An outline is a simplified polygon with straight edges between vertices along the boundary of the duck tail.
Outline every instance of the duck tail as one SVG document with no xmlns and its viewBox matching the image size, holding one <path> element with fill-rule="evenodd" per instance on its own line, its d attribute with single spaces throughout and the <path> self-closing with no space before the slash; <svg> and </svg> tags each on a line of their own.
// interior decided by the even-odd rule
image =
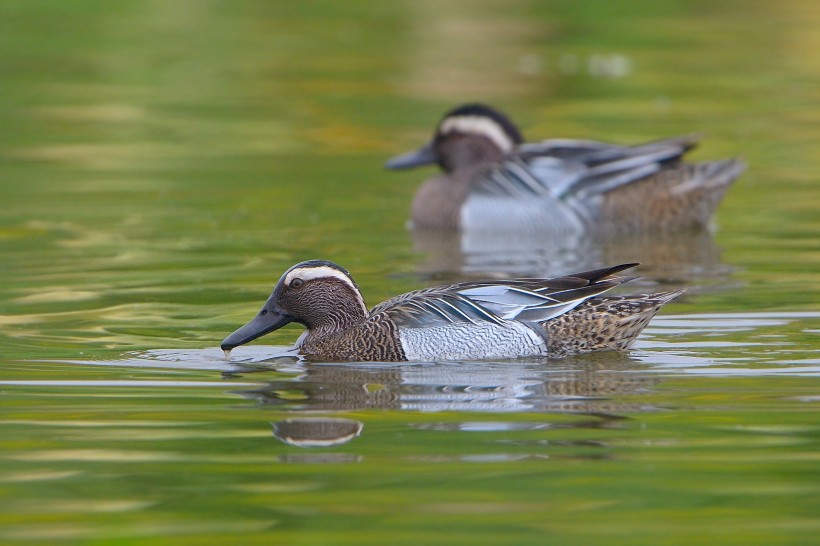
<svg viewBox="0 0 820 546">
<path fill-rule="evenodd" d="M 600 350 L 625 350 L 631 345 L 661 307 L 681 295 L 685 290 L 678 290 L 645 295 L 635 295 L 592 298 L 568 312 L 542 324 L 546 332 L 549 354 L 554 357 Z"/>
<path fill-rule="evenodd" d="M 745 170 L 747 166 L 745 161 L 739 157 L 723 160 L 697 164 L 698 169 L 701 171 L 705 186 L 716 189 L 725 189 L 735 181 Z"/>
<path fill-rule="evenodd" d="M 693 226 L 706 227 L 710 225 L 711 219 L 729 187 L 746 169 L 746 163 L 742 159 L 734 158 L 723 160 L 683 165 L 681 170 L 668 171 L 666 176 L 678 178 L 676 182 L 668 186 L 668 194 L 677 205 L 666 212 L 671 216 L 679 216 L 681 225 L 691 222 Z"/>
</svg>

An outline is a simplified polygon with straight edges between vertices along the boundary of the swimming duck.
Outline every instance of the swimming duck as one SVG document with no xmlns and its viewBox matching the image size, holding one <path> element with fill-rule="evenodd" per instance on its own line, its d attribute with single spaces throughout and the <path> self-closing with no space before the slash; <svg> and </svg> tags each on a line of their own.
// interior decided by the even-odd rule
<svg viewBox="0 0 820 546">
<path fill-rule="evenodd" d="M 358 287 L 347 270 L 330 261 L 312 260 L 294 265 L 282 275 L 260 312 L 249 322 L 224 339 L 220 346 L 228 357 L 231 350 L 295 321 L 308 328 L 293 346 L 304 356 L 325 361 L 418 361 L 500 359 L 534 356 L 557 357 L 599 350 L 622 350 L 628 348 L 661 306 L 678 296 L 682 290 L 645 295 L 600 297 L 604 292 L 635 278 L 615 275 L 638 264 L 626 264 L 549 279 L 526 278 L 503 281 L 466 282 L 418 290 L 394 297 L 368 310 Z"/>
<path fill-rule="evenodd" d="M 417 150 L 390 159 L 385 166 L 391 169 L 403 169 L 436 163 L 444 172 L 426 181 L 416 193 L 412 206 L 412 221 L 415 228 L 481 231 L 529 231 L 553 233 L 573 233 L 595 231 L 618 233 L 685 230 L 706 227 L 728 187 L 745 169 L 744 161 L 736 159 L 699 163 L 684 163 L 681 156 L 697 145 L 697 136 L 683 136 L 632 146 L 625 146 L 586 140 L 556 139 L 526 144 L 520 131 L 504 113 L 482 104 L 468 104 L 451 110 L 440 121 L 431 142 Z"/>
</svg>

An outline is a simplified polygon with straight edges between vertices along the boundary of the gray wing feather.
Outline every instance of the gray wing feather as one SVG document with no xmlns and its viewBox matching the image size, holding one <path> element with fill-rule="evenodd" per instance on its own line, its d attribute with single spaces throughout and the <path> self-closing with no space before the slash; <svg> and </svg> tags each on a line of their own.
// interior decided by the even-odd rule
<svg viewBox="0 0 820 546">
<path fill-rule="evenodd" d="M 569 276 L 552 279 L 518 279 L 496 282 L 468 282 L 410 292 L 385 301 L 372 309 L 370 315 L 371 319 L 378 315 L 385 314 L 401 328 L 422 328 L 466 323 L 477 324 L 487 322 L 501 325 L 508 321 L 531 322 L 542 322 L 563 314 L 587 300 L 635 277 L 614 277 L 610 275 L 636 264 L 625 264 L 616 267 L 580 273 L 578 277 Z"/>
<path fill-rule="evenodd" d="M 420 328 L 465 323 L 477 324 L 483 322 L 502 324 L 503 320 L 477 303 L 456 293 L 444 292 L 418 292 L 409 297 L 404 297 L 398 300 L 394 299 L 392 304 L 386 305 L 389 301 L 379 305 L 371 313 L 371 317 L 379 313 L 386 313 L 399 327 L 412 328 Z"/>
<path fill-rule="evenodd" d="M 624 146 L 584 140 L 553 140 L 521 145 L 499 166 L 484 173 L 475 180 L 472 191 L 485 195 L 518 197 L 525 196 L 549 197 L 563 199 L 573 195 L 583 198 L 608 192 L 614 189 L 642 179 L 659 171 L 665 163 L 677 160 L 697 143 L 697 136 L 688 135 L 634 146 Z"/>
</svg>

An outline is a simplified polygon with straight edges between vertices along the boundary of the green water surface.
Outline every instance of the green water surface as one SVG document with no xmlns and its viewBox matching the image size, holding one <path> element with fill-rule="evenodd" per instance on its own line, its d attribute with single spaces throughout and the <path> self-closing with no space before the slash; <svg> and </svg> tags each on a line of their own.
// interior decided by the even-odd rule
<svg viewBox="0 0 820 546">
<path fill-rule="evenodd" d="M 0 538 L 2 544 L 654 544 L 813 544 L 820 534 L 820 360 L 818 356 L 820 261 L 820 5 L 813 1 L 452 1 L 348 2 L 7 0 L 0 4 Z M 630 240 L 552 251 L 554 240 L 528 253 L 465 252 L 459 240 L 424 240 L 406 229 L 410 200 L 427 170 L 392 173 L 381 168 L 386 158 L 424 143 L 447 108 L 475 99 L 509 111 L 529 138 L 569 137 L 634 142 L 699 131 L 704 137 L 695 160 L 743 156 L 750 166 L 720 206 L 716 233 L 651 242 Z M 642 261 L 637 288 L 689 286 L 686 296 L 666 307 L 629 353 L 590 355 L 562 360 L 386 365 L 304 363 L 282 352 L 301 332 L 296 324 L 236 352 L 234 362 L 224 361 L 218 342 L 255 313 L 282 272 L 299 260 L 328 258 L 350 269 L 371 305 L 400 292 L 447 280 L 508 273 L 553 274 L 596 262 Z"/>
</svg>

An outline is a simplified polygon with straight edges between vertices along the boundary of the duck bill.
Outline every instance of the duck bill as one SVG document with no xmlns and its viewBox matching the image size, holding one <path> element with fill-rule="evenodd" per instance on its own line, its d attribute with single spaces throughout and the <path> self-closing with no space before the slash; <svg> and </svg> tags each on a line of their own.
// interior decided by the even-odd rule
<svg viewBox="0 0 820 546">
<path fill-rule="evenodd" d="M 278 329 L 293 321 L 293 318 L 286 314 L 279 312 L 275 312 L 266 306 L 259 314 L 246 324 L 235 331 L 224 339 L 221 344 L 221 349 L 227 353 L 235 347 L 245 344 L 262 336 Z"/>
<path fill-rule="evenodd" d="M 416 150 L 396 156 L 388 160 L 385 164 L 386 168 L 395 170 L 406 169 L 437 163 L 437 158 L 431 141 Z"/>
</svg>

